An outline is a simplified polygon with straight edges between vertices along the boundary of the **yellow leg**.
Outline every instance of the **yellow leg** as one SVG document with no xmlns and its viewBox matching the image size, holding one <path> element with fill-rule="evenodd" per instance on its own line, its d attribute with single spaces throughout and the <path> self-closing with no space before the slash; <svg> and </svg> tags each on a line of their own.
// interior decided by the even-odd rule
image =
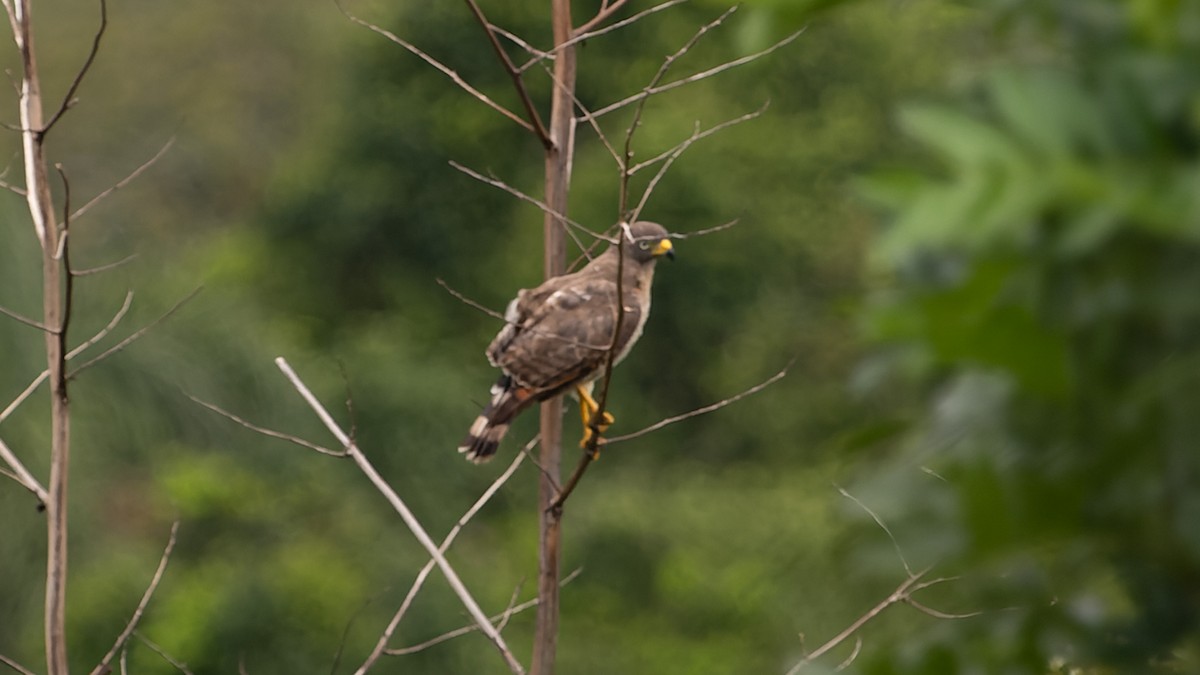
<svg viewBox="0 0 1200 675">
<path fill-rule="evenodd" d="M 586 448 L 592 436 L 592 423 L 594 415 L 599 409 L 599 405 L 590 394 L 587 388 L 582 385 L 576 385 L 576 392 L 579 398 L 581 418 L 583 429 L 583 437 L 580 443 L 580 448 Z M 604 411 L 600 421 L 596 426 L 599 432 L 603 433 L 616 421 L 611 413 Z"/>
</svg>

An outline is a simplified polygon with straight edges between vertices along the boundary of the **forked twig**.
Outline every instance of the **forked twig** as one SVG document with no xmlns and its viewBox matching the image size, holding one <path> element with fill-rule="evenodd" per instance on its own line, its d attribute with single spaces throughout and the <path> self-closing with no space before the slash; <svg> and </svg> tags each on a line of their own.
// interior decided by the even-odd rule
<svg viewBox="0 0 1200 675">
<path fill-rule="evenodd" d="M 475 0 L 466 0 L 471 11 L 487 35 L 488 40 L 506 72 L 511 79 L 528 117 L 532 130 L 545 150 L 553 149 L 554 144 L 525 86 L 521 73 L 514 64 L 498 40 L 494 29 Z"/>
<path fill-rule="evenodd" d="M 386 482 L 352 440 L 346 434 L 283 358 L 275 359 L 276 364 L 326 427 L 343 446 L 359 468 L 398 513 L 418 541 L 435 560 L 449 584 L 483 632 L 499 651 L 512 671 L 522 675 L 525 671 L 460 579 L 457 573 L 438 549 L 426 531 L 392 487 Z"/>
<path fill-rule="evenodd" d="M 602 23 L 609 18 L 626 4 L 628 0 L 613 0 L 611 4 L 605 3 L 594 17 L 572 31 L 572 34 L 582 34 L 586 33 Z"/>
<path fill-rule="evenodd" d="M 656 5 L 624 19 L 594 30 L 581 32 L 576 28 L 575 35 L 549 52 L 534 52 L 530 50 L 534 58 L 522 65 L 519 70 L 524 71 L 541 61 L 554 58 L 562 50 L 588 40 L 619 29 L 637 22 L 647 16 L 688 1 L 686 0 L 669 0 L 666 2 Z"/>
<path fill-rule="evenodd" d="M 354 675 L 364 675 L 382 655 L 389 652 L 387 645 L 436 563 L 435 559 L 431 558 L 418 573 L 404 599 L 381 635 L 372 652 Z M 496 479 L 473 505 L 458 521 L 443 540 L 437 549 L 444 554 L 462 529 L 508 480 L 515 473 L 530 450 L 537 445 L 538 437 L 534 437 L 516 457 L 506 470 Z"/>
<path fill-rule="evenodd" d="M 620 100 L 593 112 L 597 118 L 652 96 L 672 90 L 713 76 L 734 68 L 751 62 L 770 54 L 791 43 L 806 31 L 807 26 L 793 33 L 763 50 L 747 55 L 680 79 L 642 91 Z"/>
<path fill-rule="evenodd" d="M 391 656 L 397 656 L 415 653 L 462 635 L 478 630 L 478 625 L 472 624 L 438 636 L 421 643 L 407 647 L 387 649 L 385 653 Z M 509 607 L 504 613 L 493 616 L 490 620 L 504 622 L 509 617 L 538 605 L 540 598 L 534 598 L 521 604 Z M 582 573 L 582 568 L 578 568 L 562 579 L 558 586 L 564 587 Z"/>
<path fill-rule="evenodd" d="M 90 50 L 84 62 L 68 89 L 58 110 L 40 131 L 43 136 L 48 133 L 57 122 L 76 101 L 75 95 L 99 53 L 100 44 L 106 30 L 108 21 L 106 0 L 100 0 L 100 24 L 94 36 Z"/>
<path fill-rule="evenodd" d="M 68 379 L 74 378 L 86 369 L 119 352 L 133 342 L 140 338 L 157 325 L 168 318 L 200 292 L 204 286 L 199 286 L 172 306 L 166 312 L 105 351 L 89 360 L 67 374 Z"/>
<path fill-rule="evenodd" d="M 109 651 L 95 668 L 91 671 L 91 675 L 103 675 L 111 671 L 110 664 L 119 651 L 123 650 L 136 629 L 146 609 L 162 578 L 176 543 L 179 524 L 178 519 L 172 526 L 169 538 L 152 579 L 125 628 L 120 634 Z"/>
</svg>

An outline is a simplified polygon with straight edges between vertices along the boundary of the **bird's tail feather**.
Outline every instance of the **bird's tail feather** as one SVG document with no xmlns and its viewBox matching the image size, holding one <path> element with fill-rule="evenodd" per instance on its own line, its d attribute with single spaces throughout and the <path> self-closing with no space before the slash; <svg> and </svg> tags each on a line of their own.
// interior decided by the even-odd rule
<svg viewBox="0 0 1200 675">
<path fill-rule="evenodd" d="M 471 426 L 467 435 L 458 448 L 459 453 L 464 453 L 468 460 L 478 464 L 489 461 L 496 452 L 510 425 L 513 418 L 533 401 L 529 390 L 515 384 L 509 376 L 502 376 L 491 389 L 492 396 L 491 400 Z"/>
</svg>

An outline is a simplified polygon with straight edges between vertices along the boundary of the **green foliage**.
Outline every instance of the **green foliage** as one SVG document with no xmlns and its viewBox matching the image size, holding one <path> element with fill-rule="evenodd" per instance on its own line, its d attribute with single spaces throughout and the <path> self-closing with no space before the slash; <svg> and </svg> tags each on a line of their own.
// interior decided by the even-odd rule
<svg viewBox="0 0 1200 675">
<path fill-rule="evenodd" d="M 940 159 L 939 168 L 878 175 L 864 188 L 894 215 L 874 249 L 875 263 L 895 277 L 868 314 L 870 332 L 889 347 L 881 356 L 894 375 L 924 382 L 929 411 L 916 416 L 899 453 L 886 465 L 888 484 L 866 481 L 897 496 L 889 511 L 925 558 L 970 573 L 976 601 L 987 617 L 943 627 L 872 663 L 871 672 L 962 672 L 968 668 L 1044 673 L 1050 663 L 1179 673 L 1194 669 L 1200 636 L 1200 552 L 1195 533 L 1200 474 L 1195 446 L 1200 306 L 1191 290 L 1200 280 L 1200 191 L 1195 189 L 1200 148 L 1200 80 L 1194 66 L 1200 56 L 1200 4 L 1194 2 L 1006 3 L 1009 43 L 1015 56 L 987 70 L 968 97 L 907 108 L 900 118 L 905 132 Z M 1045 40 L 1055 47 L 1049 56 L 1027 57 Z"/>
</svg>

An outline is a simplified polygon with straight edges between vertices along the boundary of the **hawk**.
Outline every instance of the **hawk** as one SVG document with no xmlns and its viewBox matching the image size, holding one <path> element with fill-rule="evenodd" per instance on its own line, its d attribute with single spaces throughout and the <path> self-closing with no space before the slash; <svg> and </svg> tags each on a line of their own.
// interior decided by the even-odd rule
<svg viewBox="0 0 1200 675">
<path fill-rule="evenodd" d="M 651 307 L 651 285 L 656 261 L 663 256 L 675 258 L 669 232 L 659 224 L 642 221 L 629 226 L 628 237 L 621 233 L 622 253 L 613 245 L 577 272 L 549 279 L 534 289 L 522 289 L 506 309 L 505 324 L 485 351 L 489 362 L 503 372 L 491 389 L 491 398 L 458 449 L 471 462 L 482 463 L 492 458 L 515 416 L 537 403 L 571 390 L 578 395 L 584 427 L 583 447 L 591 437 L 590 424 L 599 407 L 590 394 L 593 381 L 603 373 L 610 349 L 615 350 L 614 364 L 621 361 L 640 337 Z M 618 268 L 620 272 L 620 332 L 613 341 L 618 320 Z M 597 427 L 604 429 L 614 421 L 607 412 Z"/>
</svg>

